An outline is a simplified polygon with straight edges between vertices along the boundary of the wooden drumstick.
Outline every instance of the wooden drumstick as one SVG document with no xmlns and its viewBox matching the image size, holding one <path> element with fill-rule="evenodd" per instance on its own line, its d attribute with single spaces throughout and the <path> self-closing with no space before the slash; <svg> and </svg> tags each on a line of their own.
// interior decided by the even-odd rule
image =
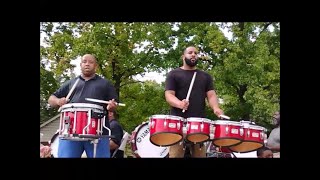
<svg viewBox="0 0 320 180">
<path fill-rule="evenodd" d="M 74 84 L 66 97 L 67 102 L 68 102 L 70 97 L 76 86 L 79 81 L 79 77 Z"/>
<path fill-rule="evenodd" d="M 79 77 L 74 84 L 69 92 L 66 97 L 66 101 L 69 102 L 69 99 L 76 86 L 79 81 Z M 58 111 L 59 113 L 61 110 L 61 106 Z"/>
<path fill-rule="evenodd" d="M 231 118 L 225 115 L 220 115 L 221 118 L 228 119 L 229 120 Z"/>
<path fill-rule="evenodd" d="M 110 104 L 110 102 L 109 101 L 105 101 L 96 99 L 88 98 L 84 98 L 89 101 L 101 103 Z M 125 104 L 121 103 L 119 103 L 115 102 L 116 105 L 121 106 L 127 106 Z"/>
<path fill-rule="evenodd" d="M 198 72 L 194 72 L 194 74 L 190 84 L 186 99 L 188 102 L 189 100 L 189 99 L 193 85 L 195 80 L 196 74 Z M 182 111 L 184 114 L 185 110 L 185 109 L 183 109 Z"/>
</svg>

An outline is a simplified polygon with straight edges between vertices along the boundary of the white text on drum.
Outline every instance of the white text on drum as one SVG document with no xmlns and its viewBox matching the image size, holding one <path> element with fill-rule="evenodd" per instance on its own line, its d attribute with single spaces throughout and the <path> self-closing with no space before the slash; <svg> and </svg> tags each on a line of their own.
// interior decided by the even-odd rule
<svg viewBox="0 0 320 180">
<path fill-rule="evenodd" d="M 139 143 L 143 140 L 141 139 L 144 138 L 148 135 L 149 131 L 149 128 L 147 129 L 143 132 L 142 133 L 139 137 L 138 136 L 136 141 Z"/>
</svg>

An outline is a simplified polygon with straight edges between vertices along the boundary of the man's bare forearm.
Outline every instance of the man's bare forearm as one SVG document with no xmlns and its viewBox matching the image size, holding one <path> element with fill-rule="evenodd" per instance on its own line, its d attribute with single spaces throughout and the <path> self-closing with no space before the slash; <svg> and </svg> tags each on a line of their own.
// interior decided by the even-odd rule
<svg viewBox="0 0 320 180">
<path fill-rule="evenodd" d="M 219 108 L 219 105 L 217 96 L 214 90 L 213 90 L 211 91 L 210 91 L 207 93 L 208 99 L 209 104 L 212 109 L 216 109 Z"/>
<path fill-rule="evenodd" d="M 170 106 L 174 107 L 182 109 L 181 108 L 181 101 L 171 92 L 166 91 L 165 94 L 166 101 L 168 102 Z"/>
</svg>

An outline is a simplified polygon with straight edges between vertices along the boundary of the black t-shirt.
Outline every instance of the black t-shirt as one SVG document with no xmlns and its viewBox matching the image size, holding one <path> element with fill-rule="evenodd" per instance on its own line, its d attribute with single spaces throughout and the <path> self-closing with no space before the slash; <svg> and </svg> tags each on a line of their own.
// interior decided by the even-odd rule
<svg viewBox="0 0 320 180">
<path fill-rule="evenodd" d="M 184 70 L 180 68 L 177 68 L 168 73 L 166 79 L 165 90 L 171 90 L 175 91 L 176 97 L 180 100 L 186 99 L 189 88 L 194 72 L 197 72 L 195 80 L 189 98 L 189 105 L 188 109 L 182 114 L 182 109 L 171 107 L 170 114 L 178 116 L 185 118 L 192 117 L 200 117 L 205 118 L 205 100 L 207 96 L 207 92 L 214 89 L 212 76 L 207 73 L 203 71 L 199 70 Z"/>
<path fill-rule="evenodd" d="M 101 77 L 96 74 L 94 77 L 87 81 L 80 76 L 79 76 L 64 83 L 57 91 L 53 93 L 53 95 L 59 98 L 66 97 L 77 79 L 79 79 L 79 81 L 72 94 L 71 94 L 69 103 L 83 103 L 96 104 L 101 106 L 104 108 L 105 114 L 108 112 L 106 110 L 107 104 L 88 101 L 84 98 L 91 98 L 101 100 L 108 101 L 112 99 L 118 100 L 117 94 L 115 89 L 111 82 Z M 110 127 L 109 122 L 106 115 L 106 124 L 107 127 Z M 104 127 L 103 130 L 103 134 L 107 134 L 108 132 Z"/>
<path fill-rule="evenodd" d="M 111 135 L 115 137 L 114 138 L 110 138 L 119 146 L 121 145 L 121 141 L 123 137 L 124 133 L 123 135 L 123 129 L 119 122 L 116 120 L 114 119 L 110 121 L 110 123 Z M 124 152 L 119 150 L 118 151 L 116 154 L 119 159 L 119 155 L 122 155 L 120 154 Z M 115 150 L 110 150 L 111 156 L 113 155 L 114 151 Z M 123 153 L 122 156 L 123 158 Z"/>
</svg>

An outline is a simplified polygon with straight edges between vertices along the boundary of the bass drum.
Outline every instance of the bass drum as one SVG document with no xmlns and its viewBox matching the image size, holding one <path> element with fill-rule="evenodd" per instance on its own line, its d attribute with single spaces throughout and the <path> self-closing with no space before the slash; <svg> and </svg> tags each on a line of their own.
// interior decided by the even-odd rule
<svg viewBox="0 0 320 180">
<path fill-rule="evenodd" d="M 130 141 L 131 141 L 131 148 L 134 155 L 138 158 L 164 158 L 168 157 L 169 151 L 169 147 L 162 147 L 154 145 L 150 140 L 150 136 L 149 123 L 145 122 L 143 123 L 137 127 L 135 129 L 132 133 Z"/>
<path fill-rule="evenodd" d="M 53 157 L 54 158 L 58 158 L 58 154 L 59 138 L 59 134 L 60 133 L 56 132 L 51 139 L 49 143 L 49 144 L 51 148 L 51 153 Z"/>
</svg>

